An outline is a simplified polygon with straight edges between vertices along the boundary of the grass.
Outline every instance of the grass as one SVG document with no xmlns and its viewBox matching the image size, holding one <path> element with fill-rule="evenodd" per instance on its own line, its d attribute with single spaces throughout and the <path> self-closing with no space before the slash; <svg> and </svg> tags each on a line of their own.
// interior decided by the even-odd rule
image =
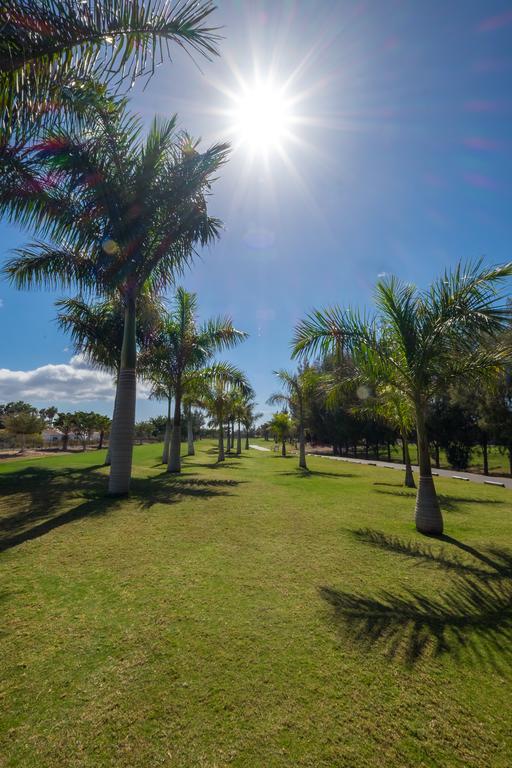
<svg viewBox="0 0 512 768">
<path fill-rule="evenodd" d="M 6 463 L 0 467 L 0 593 L 1 609 L 0 765 L 28 768 L 169 767 L 328 768 L 509 766 L 512 749 L 510 697 L 512 642 L 512 523 L 509 490 L 438 480 L 448 535 L 441 541 L 418 536 L 412 525 L 413 494 L 401 486 L 400 472 L 310 458 L 311 474 L 297 471 L 297 461 L 251 450 L 216 467 L 212 442 L 202 442 L 196 458 L 186 458 L 183 477 L 169 477 L 158 462 L 160 446 L 136 447 L 132 496 L 119 502 L 106 498 L 101 451 Z"/>
</svg>

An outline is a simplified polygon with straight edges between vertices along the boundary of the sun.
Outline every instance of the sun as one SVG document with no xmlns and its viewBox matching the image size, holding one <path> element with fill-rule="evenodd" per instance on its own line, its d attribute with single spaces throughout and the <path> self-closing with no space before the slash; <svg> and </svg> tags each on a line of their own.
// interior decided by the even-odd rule
<svg viewBox="0 0 512 768">
<path fill-rule="evenodd" d="M 230 129 L 235 145 L 243 145 L 253 152 L 265 154 L 272 150 L 278 150 L 282 149 L 286 141 L 291 138 L 291 130 L 293 122 L 292 104 L 284 89 L 276 85 L 271 80 L 266 81 L 257 81 L 251 84 L 243 84 L 238 93 L 231 96 L 232 105 L 229 111 L 230 123 Z"/>
</svg>

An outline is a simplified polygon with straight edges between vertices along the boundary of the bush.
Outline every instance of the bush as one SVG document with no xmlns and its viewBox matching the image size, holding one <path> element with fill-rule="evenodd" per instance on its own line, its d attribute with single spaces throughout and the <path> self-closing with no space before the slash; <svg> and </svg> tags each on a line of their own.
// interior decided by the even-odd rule
<svg viewBox="0 0 512 768">
<path fill-rule="evenodd" d="M 453 469 L 464 470 L 469 466 L 472 449 L 467 444 L 460 442 L 452 442 L 447 445 L 446 452 L 447 458 L 450 465 Z"/>
</svg>

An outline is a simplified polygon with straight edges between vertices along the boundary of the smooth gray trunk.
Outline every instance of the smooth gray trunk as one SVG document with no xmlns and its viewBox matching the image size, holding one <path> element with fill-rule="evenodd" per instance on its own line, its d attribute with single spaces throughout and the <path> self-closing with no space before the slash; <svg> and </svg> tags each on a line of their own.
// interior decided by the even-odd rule
<svg viewBox="0 0 512 768">
<path fill-rule="evenodd" d="M 188 450 L 188 455 L 191 456 L 195 455 L 193 428 L 192 410 L 189 405 L 187 412 L 187 428 Z"/>
<path fill-rule="evenodd" d="M 181 473 L 181 391 L 179 387 L 177 387 L 175 393 L 174 417 L 173 420 L 172 433 L 170 442 L 169 457 L 167 471 L 171 473 Z"/>
<path fill-rule="evenodd" d="M 425 421 L 425 413 L 422 405 L 417 403 L 416 409 L 417 443 L 418 448 L 419 482 L 416 503 L 415 517 L 416 527 L 419 532 L 430 535 L 441 535 L 443 531 L 443 520 L 432 475 L 430 459 L 429 445 Z"/>
<path fill-rule="evenodd" d="M 403 448 L 403 452 L 405 467 L 405 486 L 411 488 L 416 488 L 410 457 L 408 446 L 407 434 L 404 431 L 401 436 Z"/>
<path fill-rule="evenodd" d="M 172 430 L 171 413 L 171 397 L 168 397 L 167 406 L 167 417 L 165 430 L 164 437 L 164 441 L 162 457 L 162 463 L 167 465 L 169 458 L 169 448 Z"/>
<path fill-rule="evenodd" d="M 136 397 L 136 302 L 134 297 L 130 297 L 126 300 L 121 360 L 110 441 L 110 447 L 111 465 L 108 490 L 111 495 L 122 495 L 129 492 L 131 477 L 132 459 L 135 419 Z"/>
<path fill-rule="evenodd" d="M 304 428 L 302 422 L 299 427 L 299 467 L 307 470 L 306 456 L 305 447 L 305 441 Z"/>
<path fill-rule="evenodd" d="M 246 450 L 248 450 L 250 448 L 249 437 L 249 432 L 248 428 L 246 428 L 245 445 Z"/>
<path fill-rule="evenodd" d="M 241 426 L 240 421 L 238 421 L 237 428 L 237 443 L 236 454 L 239 455 L 242 453 L 241 434 Z"/>
<path fill-rule="evenodd" d="M 224 441 L 224 437 L 222 420 L 219 424 L 218 448 L 218 462 L 221 462 L 225 460 Z"/>
<path fill-rule="evenodd" d="M 111 495 L 122 495 L 128 493 L 130 487 L 135 416 L 136 396 L 136 373 L 135 368 L 125 368 L 120 371 L 116 403 L 113 418 L 109 449 L 111 465 L 108 490 Z"/>
<path fill-rule="evenodd" d="M 172 425 L 170 420 L 167 420 L 166 423 L 162 456 L 162 464 L 167 464 L 169 457 L 169 446 L 171 437 L 172 429 Z"/>
</svg>

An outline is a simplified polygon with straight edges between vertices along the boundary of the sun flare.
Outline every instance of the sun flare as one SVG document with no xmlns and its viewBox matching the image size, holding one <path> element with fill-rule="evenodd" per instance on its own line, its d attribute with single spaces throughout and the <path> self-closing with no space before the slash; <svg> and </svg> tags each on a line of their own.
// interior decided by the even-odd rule
<svg viewBox="0 0 512 768">
<path fill-rule="evenodd" d="M 271 150 L 282 149 L 284 143 L 291 135 L 291 127 L 293 118 L 290 101 L 283 90 L 276 86 L 271 82 L 257 82 L 250 85 L 245 85 L 241 88 L 240 93 L 232 97 L 233 104 L 230 112 L 231 130 L 235 143 L 249 147 L 252 151 L 265 153 Z"/>
</svg>

